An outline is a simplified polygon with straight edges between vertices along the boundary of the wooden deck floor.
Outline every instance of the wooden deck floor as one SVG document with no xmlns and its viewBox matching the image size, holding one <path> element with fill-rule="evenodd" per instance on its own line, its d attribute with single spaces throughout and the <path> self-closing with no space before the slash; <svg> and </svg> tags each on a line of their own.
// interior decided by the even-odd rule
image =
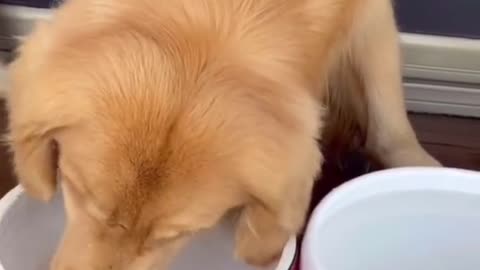
<svg viewBox="0 0 480 270">
<path fill-rule="evenodd" d="M 419 138 L 422 143 L 429 152 L 440 160 L 446 166 L 463 168 L 475 170 L 480 170 L 480 119 L 476 119 L 456 118 L 445 116 L 417 115 L 412 115 L 411 120 L 415 128 Z"/>
</svg>

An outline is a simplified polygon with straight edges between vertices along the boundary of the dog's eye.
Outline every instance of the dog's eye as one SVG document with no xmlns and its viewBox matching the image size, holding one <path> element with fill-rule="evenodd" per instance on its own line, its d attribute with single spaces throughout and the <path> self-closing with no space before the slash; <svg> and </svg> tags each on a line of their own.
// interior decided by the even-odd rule
<svg viewBox="0 0 480 270">
<path fill-rule="evenodd" d="M 116 224 L 116 228 L 117 227 L 125 231 L 128 231 L 128 227 L 122 224 Z"/>
<path fill-rule="evenodd" d="M 160 233 L 156 235 L 156 238 L 160 240 L 163 239 L 167 240 L 174 239 L 180 236 L 181 234 L 180 232 L 171 230 L 173 231 L 163 231 Z"/>
<path fill-rule="evenodd" d="M 109 221 L 108 220 L 107 225 L 108 227 L 116 229 L 119 229 L 123 231 L 128 231 L 128 227 L 125 225 L 121 223 Z"/>
<path fill-rule="evenodd" d="M 156 239 L 154 239 L 145 244 L 145 250 L 150 251 L 148 250 L 153 250 L 156 248 L 158 248 L 172 243 L 177 240 L 181 238 L 181 237 L 180 233 L 178 236 L 170 238 Z"/>
<path fill-rule="evenodd" d="M 171 231 L 165 231 L 160 234 L 158 234 L 148 242 L 150 242 L 146 245 L 151 248 L 153 247 L 157 247 L 162 245 L 170 243 L 179 239 L 185 236 L 186 236 L 186 234 L 181 232 Z"/>
</svg>

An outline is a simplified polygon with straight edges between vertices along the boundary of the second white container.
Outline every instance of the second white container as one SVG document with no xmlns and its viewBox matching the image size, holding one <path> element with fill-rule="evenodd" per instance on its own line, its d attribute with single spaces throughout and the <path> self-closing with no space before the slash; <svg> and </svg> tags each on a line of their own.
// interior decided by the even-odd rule
<svg viewBox="0 0 480 270">
<path fill-rule="evenodd" d="M 301 270 L 480 270 L 480 172 L 441 168 L 405 168 L 384 171 L 363 176 L 346 184 L 335 190 L 317 207 L 308 226 L 302 249 L 301 262 Z"/>
</svg>

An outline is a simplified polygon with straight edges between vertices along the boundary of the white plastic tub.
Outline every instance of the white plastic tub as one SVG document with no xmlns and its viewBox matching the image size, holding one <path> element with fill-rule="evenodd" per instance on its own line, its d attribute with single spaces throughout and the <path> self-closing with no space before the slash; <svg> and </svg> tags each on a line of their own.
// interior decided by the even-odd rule
<svg viewBox="0 0 480 270">
<path fill-rule="evenodd" d="M 480 270 L 480 172 L 441 168 L 404 168 L 384 171 L 363 176 L 340 187 L 327 196 L 316 209 L 309 224 L 302 248 L 301 263 L 301 270 Z"/>
<path fill-rule="evenodd" d="M 33 200 L 26 196 L 21 187 L 17 187 L 5 196 L 0 202 L 0 270 L 48 270 L 49 262 L 55 250 L 64 226 L 63 200 L 59 194 L 50 204 L 43 204 Z M 247 266 L 233 261 L 233 244 L 231 226 L 222 225 L 209 232 L 199 235 L 185 251 L 181 253 L 170 269 L 175 270 L 196 270 L 200 269 L 219 270 L 251 270 Z M 279 264 L 275 270 L 287 270 L 291 268 L 296 255 L 296 240 L 292 238 L 285 248 Z"/>
</svg>

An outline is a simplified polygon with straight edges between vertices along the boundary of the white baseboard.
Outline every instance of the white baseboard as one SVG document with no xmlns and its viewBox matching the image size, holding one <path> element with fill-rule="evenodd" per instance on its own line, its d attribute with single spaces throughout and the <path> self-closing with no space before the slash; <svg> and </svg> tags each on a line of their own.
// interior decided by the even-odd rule
<svg viewBox="0 0 480 270">
<path fill-rule="evenodd" d="M 6 97 L 7 87 L 8 89 L 7 82 L 7 72 L 5 62 L 6 57 L 7 57 L 6 53 L 4 53 L 0 51 L 0 99 L 2 99 Z"/>
<path fill-rule="evenodd" d="M 480 117 L 480 40 L 422 35 L 416 34 L 402 34 L 401 38 L 404 57 L 404 69 L 407 107 L 413 111 L 440 114 L 448 114 L 460 116 Z"/>
<path fill-rule="evenodd" d="M 401 34 L 401 43 L 404 56 L 404 70 L 406 78 L 418 78 L 426 80 L 439 81 L 456 82 L 464 84 L 480 84 L 480 40 L 414 34 Z"/>
<path fill-rule="evenodd" d="M 480 111 L 477 106 L 458 105 L 454 104 L 434 102 L 416 101 L 411 100 L 407 100 L 407 108 L 409 112 L 418 113 L 434 114 L 454 116 L 463 117 L 467 117 L 480 118 Z"/>
<path fill-rule="evenodd" d="M 480 90 L 463 87 L 449 86 L 437 84 L 421 83 L 410 83 L 405 83 L 406 101 L 408 110 L 414 112 L 438 114 L 443 114 L 459 116 L 476 117 L 480 117 Z"/>
<path fill-rule="evenodd" d="M 406 80 L 406 101 L 409 109 L 413 111 L 440 114 L 450 114 L 462 116 L 480 117 L 480 40 L 422 35 L 416 34 L 401 34 L 401 41 L 404 57 L 404 73 Z M 0 5 L 0 26 L 8 24 L 8 29 L 0 29 L 0 49 L 11 49 L 15 44 L 13 37 L 18 38 L 29 32 L 35 21 L 49 19 L 51 15 L 51 10 L 34 8 Z"/>
<path fill-rule="evenodd" d="M 48 20 L 52 15 L 52 11 L 48 9 L 33 8 L 0 4 L 0 50 L 13 49 L 17 44 L 19 38 L 30 32 L 35 23 L 39 20 Z"/>
</svg>

